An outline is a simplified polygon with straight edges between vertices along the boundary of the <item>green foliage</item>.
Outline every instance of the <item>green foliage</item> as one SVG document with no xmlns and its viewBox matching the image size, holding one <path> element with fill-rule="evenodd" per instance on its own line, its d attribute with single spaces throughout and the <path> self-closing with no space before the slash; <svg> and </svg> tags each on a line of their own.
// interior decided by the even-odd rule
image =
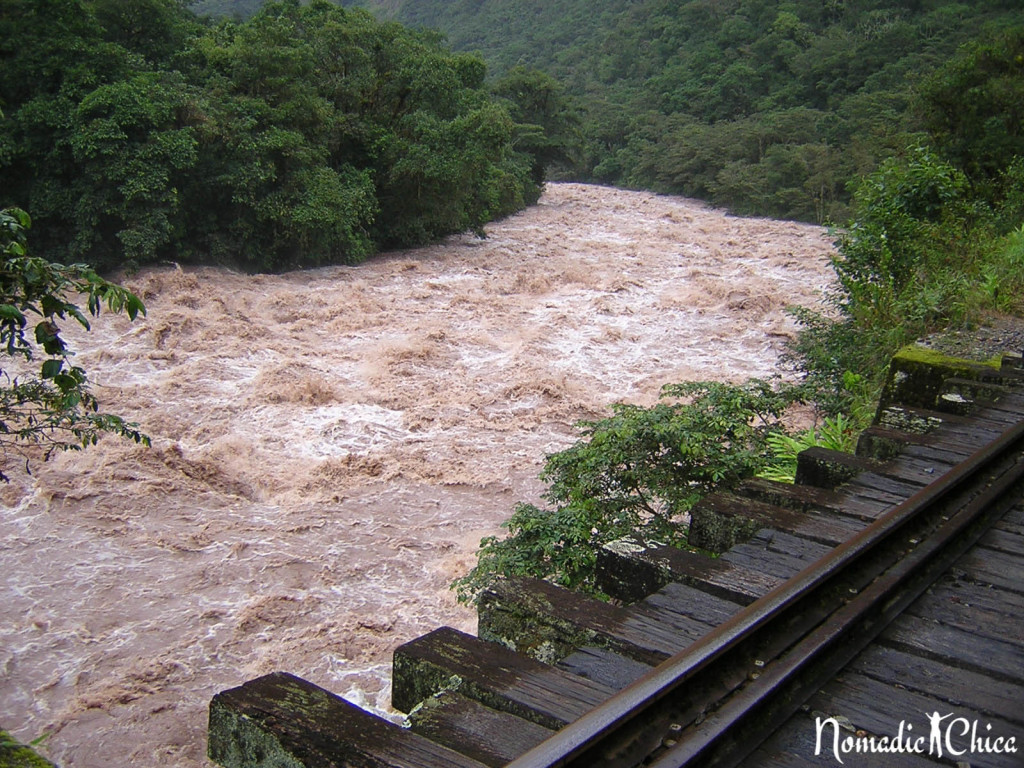
<svg viewBox="0 0 1024 768">
<path fill-rule="evenodd" d="M 793 312 L 803 328 L 792 350 L 798 368 L 805 371 L 818 403 L 829 413 L 864 411 L 875 397 L 889 359 L 899 349 L 927 334 L 975 323 L 991 312 L 1021 313 L 1024 276 L 1020 228 L 1024 215 L 1018 195 L 1003 193 L 1000 201 L 985 196 L 995 190 L 1009 190 L 1021 177 L 1022 159 L 1014 159 L 996 184 L 972 185 L 966 174 L 928 149 L 916 146 L 905 157 L 891 159 L 864 180 L 855 195 L 858 215 L 838 237 L 839 256 L 833 261 L 838 283 L 827 299 L 834 311 L 829 315 L 801 309 Z M 1017 228 L 1006 233 L 1008 224 Z"/>
<path fill-rule="evenodd" d="M 536 88 L 550 90 L 552 109 L 544 125 L 519 123 L 510 113 L 518 102 L 492 96 L 484 84 L 485 66 L 479 56 L 449 52 L 434 33 L 413 31 L 328 2 L 268 2 L 248 22 L 201 23 L 180 0 L 150 0 L 129 4 L 97 0 L 40 3 L 8 0 L 0 24 L 0 48 L 5 64 L 0 91 L 6 117 L 0 121 L 0 203 L 31 209 L 43 226 L 37 246 L 63 261 L 84 260 L 102 269 L 158 262 L 166 259 L 229 263 L 257 271 L 360 260 L 379 248 L 414 246 L 485 224 L 533 202 L 559 143 L 544 133 L 558 124 L 557 97 L 551 83 L 536 81 Z"/>
<path fill-rule="evenodd" d="M 565 84 L 567 94 L 579 100 L 583 113 L 583 150 L 575 155 L 574 177 L 698 196 L 737 211 L 819 221 L 843 221 L 850 215 L 850 196 L 859 178 L 908 143 L 908 138 L 934 124 L 917 105 L 916 85 L 949 61 L 959 44 L 978 40 L 978 66 L 967 64 L 943 76 L 952 116 L 980 125 L 987 119 L 1005 120 L 1019 114 L 1020 88 L 1008 66 L 1016 59 L 989 55 L 992 40 L 1019 21 L 1019 4 L 996 0 L 977 2 L 819 2 L 815 0 L 600 0 L 343 0 L 344 4 L 368 6 L 383 17 L 443 30 L 456 50 L 481 51 L 498 79 L 521 67 L 544 71 Z M 972 78 L 982 69 L 1007 73 L 1009 80 L 978 90 Z M 974 119 L 973 95 L 982 96 Z"/>
<path fill-rule="evenodd" d="M 0 211 L 0 254 L 4 258 L 0 272 L 0 343 L 7 361 L 0 370 L 3 385 L 0 390 L 0 479 L 8 479 L 3 470 L 11 454 L 28 445 L 41 446 L 44 460 L 56 450 L 78 449 L 95 443 L 103 432 L 111 432 L 148 445 L 148 439 L 133 425 L 115 416 L 98 412 L 98 400 L 91 394 L 85 370 L 71 362 L 73 354 L 62 336 L 58 322 L 71 318 L 88 330 L 91 324 L 79 306 L 67 299 L 68 294 L 83 295 L 89 313 L 97 317 L 104 306 L 113 313 L 123 312 L 132 319 L 146 312 L 141 300 L 123 288 L 105 280 L 85 265 L 62 266 L 28 254 L 26 242 L 30 219 L 21 209 L 4 209 Z"/>
<path fill-rule="evenodd" d="M 800 394 L 796 389 L 755 379 L 738 386 L 706 381 L 666 386 L 661 402 L 650 408 L 618 403 L 609 418 L 580 424 L 581 439 L 570 448 L 549 456 L 540 478 L 549 485 L 544 497 L 554 506 L 549 510 L 521 503 L 508 523 L 509 537 L 483 539 L 476 568 L 454 584 L 462 600 L 471 599 L 498 574 L 518 574 L 546 578 L 569 587 L 593 590 L 596 552 L 604 544 L 627 535 L 638 535 L 647 540 L 678 544 L 685 541 L 685 529 L 677 526 L 684 514 L 702 496 L 717 487 L 729 487 L 761 470 L 767 462 L 769 439 L 783 430 L 777 419 Z"/>
<path fill-rule="evenodd" d="M 821 447 L 837 451 L 852 453 L 856 446 L 856 439 L 861 427 L 848 417 L 840 413 L 833 417 L 826 418 L 820 427 L 807 429 L 794 434 L 780 432 L 769 435 L 766 442 L 771 457 L 768 464 L 756 474 L 760 477 L 781 482 L 793 483 L 796 473 L 799 453 L 811 447 Z"/>
<path fill-rule="evenodd" d="M 916 148 L 905 158 L 891 158 L 863 181 L 855 196 L 859 216 L 837 236 L 838 255 L 833 262 L 838 284 L 827 298 L 835 313 L 830 317 L 806 309 L 793 312 L 803 328 L 794 348 L 795 357 L 817 391 L 816 399 L 830 412 L 849 411 L 861 397 L 871 397 L 889 359 L 898 349 L 929 332 L 966 319 L 965 288 L 970 277 L 980 269 L 977 211 L 964 175 L 924 148 Z"/>
<path fill-rule="evenodd" d="M 492 85 L 492 92 L 508 104 L 510 113 L 516 124 L 515 139 L 516 147 L 532 157 L 531 177 L 536 185 L 542 184 L 551 165 L 568 170 L 574 165 L 582 141 L 580 116 L 576 102 L 567 95 L 562 84 L 542 71 L 516 67 Z"/>
<path fill-rule="evenodd" d="M 54 768 L 53 764 L 39 756 L 33 749 L 41 739 L 33 740 L 32 744 L 28 746 L 22 744 L 10 736 L 7 732 L 0 730 L 0 768 Z"/>
<path fill-rule="evenodd" d="M 926 127 L 936 147 L 960 169 L 978 182 L 993 183 L 1005 169 L 1007 157 L 1024 156 L 1024 27 L 1017 27 L 1001 34 L 993 41 L 973 41 L 928 79 L 919 92 Z"/>
<path fill-rule="evenodd" d="M 739 212 L 818 221 L 844 221 L 850 214 L 850 197 L 860 178 L 925 130 L 952 151 L 974 153 L 976 164 L 998 174 L 996 157 L 1020 141 L 1019 8 L 1003 0 L 964 3 L 948 0 L 925 3 L 748 0 L 714 4 L 703 0 L 367 0 L 339 0 L 415 26 L 441 29 L 456 50 L 483 52 L 498 81 L 523 69 L 544 72 L 557 79 L 585 116 L 565 176 L 697 196 Z M 252 0 L 205 0 L 199 6 L 210 12 L 251 14 Z M 955 65 L 949 64 L 959 44 L 970 43 L 975 54 Z M 985 148 L 977 142 L 979 130 L 986 131 Z M 995 132 L 985 125 L 994 121 L 1003 127 Z"/>
</svg>

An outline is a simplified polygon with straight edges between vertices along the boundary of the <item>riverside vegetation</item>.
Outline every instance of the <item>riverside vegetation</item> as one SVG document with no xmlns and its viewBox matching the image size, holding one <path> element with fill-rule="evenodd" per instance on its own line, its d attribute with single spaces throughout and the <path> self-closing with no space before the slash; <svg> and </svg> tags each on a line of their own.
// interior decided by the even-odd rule
<svg viewBox="0 0 1024 768">
<path fill-rule="evenodd" d="M 270 3 L 245 23 L 202 21 L 180 0 L 0 0 L 0 247 L 5 258 L 0 276 L 0 339 L 10 363 L 0 367 L 0 447 L 5 458 L 27 446 L 46 446 L 42 454 L 92 444 L 103 431 L 146 440 L 133 425 L 99 411 L 84 370 L 73 364 L 56 322 L 70 316 L 87 328 L 88 320 L 64 292 L 83 292 L 94 315 L 103 304 L 134 317 L 144 310 L 138 298 L 99 277 L 98 272 L 164 262 L 210 262 L 258 272 L 359 261 L 379 249 L 420 245 L 469 228 L 483 234 L 483 224 L 537 201 L 548 156 L 557 153 L 535 126 L 516 122 L 516 94 L 493 95 L 484 83 L 485 64 L 478 56 L 450 52 L 436 33 L 416 31 L 323 1 Z M 16 363 L 41 356 L 38 372 L 22 371 Z M 26 251 L 29 222 L 34 221 L 31 255 Z"/>
<path fill-rule="evenodd" d="M 930 110 L 916 97 L 930 76 L 968 42 L 989 43 L 1020 22 L 1020 3 L 1013 0 L 913 0 L 500 0 L 342 0 L 412 25 L 443 30 L 456 50 L 481 52 L 495 79 L 539 69 L 561 82 L 581 116 L 574 162 L 567 170 L 573 178 L 701 198 L 736 212 L 818 222 L 846 222 L 857 181 L 885 158 L 902 153 L 915 137 L 928 131 Z M 199 7 L 228 6 L 225 0 L 202 0 Z"/>
<path fill-rule="evenodd" d="M 988 312 L 1024 312 L 1024 29 L 1010 24 L 1015 3 L 875 2 L 610 2 L 587 16 L 570 0 L 543 6 L 583 41 L 600 38 L 601 46 L 561 44 L 549 25 L 532 23 L 541 38 L 531 56 L 516 55 L 515 25 L 494 24 L 474 39 L 483 44 L 502 29 L 505 47 L 487 43 L 500 77 L 488 83 L 480 56 L 450 51 L 435 32 L 411 29 L 326 2 L 271 2 L 248 21 L 204 21 L 175 0 L 123 4 L 107 0 L 3 0 L 0 165 L 3 205 L 29 209 L 39 224 L 33 246 L 55 258 L 88 261 L 100 269 L 175 259 L 270 270 L 358 260 L 378 249 L 411 245 L 482 225 L 535 200 L 548 167 L 591 179 L 699 196 L 740 211 L 818 220 L 851 220 L 837 231 L 836 283 L 828 314 L 799 312 L 802 329 L 789 360 L 802 382 L 695 383 L 673 386 L 653 409 L 619 405 L 607 419 L 582 424 L 579 443 L 547 459 L 550 509 L 521 504 L 508 524 L 509 537 L 485 539 L 477 567 L 457 585 L 468 599 L 498 573 L 525 573 L 588 588 L 595 547 L 628 531 L 682 543 L 686 534 L 674 525 L 704 490 L 759 472 L 786 474 L 778 459 L 822 434 L 787 435 L 779 419 L 794 401 L 814 402 L 839 444 L 857 427 L 891 353 L 928 331 L 977 322 Z M 470 8 L 461 3 L 417 3 L 418 21 L 442 21 Z M 42 380 L 67 371 L 37 334 L 46 354 Z M 545 73 L 511 66 L 523 59 L 565 78 L 564 86 Z M 506 4 L 479 3 L 481 24 Z M 388 11 L 412 13 L 412 4 L 389 3 Z M 6 309 L 13 333 L 25 323 Z M 5 247 L 23 241 L 14 227 Z"/>
<path fill-rule="evenodd" d="M 34 245 L 54 259 L 85 261 L 102 270 L 160 262 L 214 262 L 259 272 L 358 261 L 378 249 L 420 245 L 516 211 L 538 199 L 545 147 L 534 150 L 536 128 L 513 120 L 515 105 L 488 92 L 482 58 L 450 52 L 436 33 L 412 30 L 325 2 L 273 2 L 246 23 L 198 19 L 181 0 L 3 0 L 0 18 L 0 109 L 0 182 L 4 206 L 15 205 L 29 212 L 38 225 Z"/>
<path fill-rule="evenodd" d="M 581 424 L 581 439 L 575 446 L 549 457 L 542 473 L 551 509 L 522 503 L 506 524 L 509 536 L 483 539 L 476 568 L 454 584 L 462 599 L 471 600 L 500 573 L 542 577 L 573 588 L 593 591 L 597 548 L 626 534 L 683 546 L 686 540 L 685 513 L 710 486 L 726 487 L 753 473 L 784 480 L 797 451 L 814 443 L 844 450 L 868 418 L 889 358 L 901 347 L 933 331 L 977 323 L 990 313 L 1024 314 L 1024 117 L 1018 98 L 1024 94 L 1024 30 L 1017 28 L 990 44 L 969 44 L 921 86 L 919 97 L 931 115 L 929 138 L 886 161 L 860 183 L 853 196 L 855 217 L 837 233 L 836 286 L 826 298 L 832 313 L 794 312 L 802 327 L 788 360 L 802 378 L 798 386 L 754 381 L 738 385 L 701 383 L 665 388 L 665 402 L 648 409 L 619 404 L 608 419 Z M 778 421 L 788 405 L 798 401 L 812 402 L 823 419 L 821 427 L 790 436 Z"/>
</svg>

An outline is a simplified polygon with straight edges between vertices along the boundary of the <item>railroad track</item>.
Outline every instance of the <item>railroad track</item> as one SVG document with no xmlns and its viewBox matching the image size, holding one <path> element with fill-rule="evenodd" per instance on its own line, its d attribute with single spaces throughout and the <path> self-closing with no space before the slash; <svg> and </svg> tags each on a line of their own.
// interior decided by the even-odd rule
<svg viewBox="0 0 1024 768">
<path fill-rule="evenodd" d="M 803 478 L 827 487 L 788 487 L 752 480 L 736 494 L 720 494 L 695 511 L 693 536 L 727 551 L 718 559 L 667 548 L 626 543 L 603 554 L 604 588 L 624 602 L 612 606 L 532 579 L 503 579 L 481 600 L 479 638 L 443 628 L 402 646 L 395 653 L 393 703 L 408 713 L 411 728 L 397 728 L 298 678 L 276 673 L 217 695 L 211 704 L 210 756 L 228 768 L 275 765 L 586 767 L 787 765 L 859 764 L 933 765 L 958 754 L 980 756 L 979 765 L 1024 765 L 1024 636 L 1017 613 L 1024 601 L 1024 391 L 1018 357 L 1001 370 L 959 371 L 900 395 L 904 405 L 882 402 L 879 424 L 861 438 L 869 457 L 849 458 L 814 450 L 803 458 Z M 935 717 L 945 718 L 945 755 L 937 755 L 921 711 L 907 711 L 919 730 L 906 732 L 898 720 L 859 728 L 861 716 L 847 717 L 838 710 L 855 706 L 834 691 L 843 676 L 858 678 L 866 664 L 896 669 L 906 663 L 906 683 L 863 683 L 870 706 L 934 707 Z M 971 611 L 960 611 L 961 662 L 954 648 L 922 648 L 908 655 L 915 639 L 878 642 L 908 622 L 927 635 L 929 618 L 904 617 L 923 601 L 936 603 L 936 591 L 958 607 L 988 600 L 973 616 L 998 628 L 972 640 Z M 975 584 L 957 594 L 957 569 L 980 551 L 994 564 L 986 593 Z M 956 712 L 987 716 L 979 742 Z M 899 747 L 901 763 L 863 752 L 882 744 Z M 935 683 L 917 683 L 914 676 L 954 687 L 954 695 L 935 699 Z M 892 429 L 895 420 L 902 426 L 940 424 L 926 433 Z M 990 404 L 965 416 L 966 402 L 982 400 Z M 921 404 L 944 406 L 946 411 L 921 410 Z"/>
</svg>

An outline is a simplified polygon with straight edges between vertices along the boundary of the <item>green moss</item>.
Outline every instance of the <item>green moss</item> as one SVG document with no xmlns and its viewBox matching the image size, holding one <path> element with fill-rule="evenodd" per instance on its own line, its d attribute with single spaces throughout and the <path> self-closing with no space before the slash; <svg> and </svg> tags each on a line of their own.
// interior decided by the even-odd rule
<svg viewBox="0 0 1024 768">
<path fill-rule="evenodd" d="M 900 350 L 894 357 L 894 361 L 903 360 L 931 366 L 937 366 L 967 372 L 974 370 L 980 365 L 992 367 L 997 370 L 1001 367 L 1002 354 L 998 354 L 985 361 L 978 361 L 948 356 L 934 349 L 917 345 L 910 345 Z"/>
<path fill-rule="evenodd" d="M 578 626 L 571 621 L 559 618 L 555 608 L 545 597 L 530 590 L 528 585 L 506 580 L 481 595 L 481 600 L 478 606 L 478 636 L 482 639 L 498 643 L 543 662 L 552 664 L 584 645 L 600 644 L 601 640 L 592 631 Z"/>
<path fill-rule="evenodd" d="M 704 506 L 699 505 L 692 510 L 688 541 L 692 545 L 709 551 L 716 554 L 724 553 L 738 544 L 748 540 L 764 525 L 760 517 L 746 517 L 724 514 Z"/>
<path fill-rule="evenodd" d="M 38 755 L 34 750 L 15 741 L 7 732 L 0 730 L 0 768 L 55 768 L 54 764 Z"/>
<path fill-rule="evenodd" d="M 900 350 L 891 361 L 886 382 L 880 395 L 876 423 L 884 411 L 894 406 L 915 407 L 934 410 L 944 382 L 951 378 L 993 381 L 998 380 L 1001 356 L 983 363 L 949 356 L 925 347 L 911 345 Z"/>
</svg>

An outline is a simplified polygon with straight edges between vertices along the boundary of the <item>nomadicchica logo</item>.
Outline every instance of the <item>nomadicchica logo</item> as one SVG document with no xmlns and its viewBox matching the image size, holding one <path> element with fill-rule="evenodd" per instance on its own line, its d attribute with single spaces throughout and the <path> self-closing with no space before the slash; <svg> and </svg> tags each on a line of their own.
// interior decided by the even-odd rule
<svg viewBox="0 0 1024 768">
<path fill-rule="evenodd" d="M 830 753 L 839 764 L 844 764 L 843 757 L 852 754 L 918 754 L 941 758 L 958 758 L 966 755 L 1015 754 L 1018 749 L 1015 735 L 994 733 L 992 723 L 984 723 L 951 713 L 943 715 L 937 711 L 926 715 L 926 725 L 918 730 L 914 730 L 914 723 L 901 720 L 894 735 L 876 736 L 859 730 L 851 734 L 845 718 L 815 716 L 815 756 Z"/>
</svg>

